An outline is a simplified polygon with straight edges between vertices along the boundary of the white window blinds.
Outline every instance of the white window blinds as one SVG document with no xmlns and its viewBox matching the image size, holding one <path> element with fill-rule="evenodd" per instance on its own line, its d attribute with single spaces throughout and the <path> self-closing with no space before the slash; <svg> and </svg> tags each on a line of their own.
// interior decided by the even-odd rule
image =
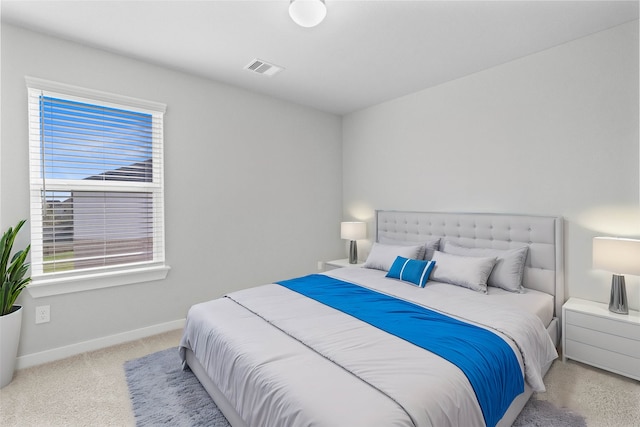
<svg viewBox="0 0 640 427">
<path fill-rule="evenodd" d="M 149 103 L 153 108 L 140 108 L 142 101 L 63 85 L 54 86 L 57 91 L 43 89 L 39 80 L 32 84 L 28 80 L 29 110 L 32 256 L 32 274 L 35 280 L 40 276 L 61 276 L 123 269 L 164 263 L 163 126 L 164 106 Z"/>
</svg>

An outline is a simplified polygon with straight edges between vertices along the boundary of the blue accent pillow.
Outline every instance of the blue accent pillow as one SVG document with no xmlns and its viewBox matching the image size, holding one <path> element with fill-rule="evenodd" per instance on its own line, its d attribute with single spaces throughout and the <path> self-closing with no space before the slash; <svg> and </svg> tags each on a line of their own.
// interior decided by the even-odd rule
<svg viewBox="0 0 640 427">
<path fill-rule="evenodd" d="M 429 260 L 422 260 L 410 259 L 399 256 L 397 256 L 386 276 L 387 277 L 401 280 L 418 286 L 419 287 L 424 287 L 435 265 L 435 261 Z"/>
</svg>

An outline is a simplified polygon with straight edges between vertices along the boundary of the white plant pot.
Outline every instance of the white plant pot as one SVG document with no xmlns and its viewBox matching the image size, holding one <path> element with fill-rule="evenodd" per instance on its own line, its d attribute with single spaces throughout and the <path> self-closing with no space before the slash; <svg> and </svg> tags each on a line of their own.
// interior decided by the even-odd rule
<svg viewBox="0 0 640 427">
<path fill-rule="evenodd" d="M 18 305 L 16 310 L 7 315 L 0 316 L 0 388 L 4 387 L 12 381 L 15 369 L 22 321 L 22 307 Z"/>
</svg>

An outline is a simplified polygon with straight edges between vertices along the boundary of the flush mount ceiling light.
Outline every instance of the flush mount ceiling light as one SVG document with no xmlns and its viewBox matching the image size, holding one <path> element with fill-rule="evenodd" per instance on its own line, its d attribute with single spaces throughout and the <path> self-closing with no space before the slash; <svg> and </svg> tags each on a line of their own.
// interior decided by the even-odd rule
<svg viewBox="0 0 640 427">
<path fill-rule="evenodd" d="M 327 13 L 326 6 L 324 0 L 290 0 L 289 13 L 293 21 L 297 24 L 303 27 L 314 27 L 323 21 Z"/>
</svg>

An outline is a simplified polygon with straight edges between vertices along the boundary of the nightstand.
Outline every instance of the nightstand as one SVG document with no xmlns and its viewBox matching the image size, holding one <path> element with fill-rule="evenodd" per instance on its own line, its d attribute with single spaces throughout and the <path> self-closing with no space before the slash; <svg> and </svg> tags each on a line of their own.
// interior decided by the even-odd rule
<svg viewBox="0 0 640 427">
<path fill-rule="evenodd" d="M 329 270 L 337 268 L 352 267 L 363 267 L 364 265 L 364 261 L 356 263 L 357 264 L 351 264 L 350 265 L 348 257 L 344 259 L 340 259 L 336 260 L 328 261 L 325 262 L 325 270 Z"/>
<path fill-rule="evenodd" d="M 630 309 L 628 315 L 623 315 L 610 312 L 605 304 L 574 298 L 570 298 L 563 306 L 562 312 L 563 318 L 563 362 L 568 358 L 635 379 L 640 381 L 640 312 Z"/>
</svg>

